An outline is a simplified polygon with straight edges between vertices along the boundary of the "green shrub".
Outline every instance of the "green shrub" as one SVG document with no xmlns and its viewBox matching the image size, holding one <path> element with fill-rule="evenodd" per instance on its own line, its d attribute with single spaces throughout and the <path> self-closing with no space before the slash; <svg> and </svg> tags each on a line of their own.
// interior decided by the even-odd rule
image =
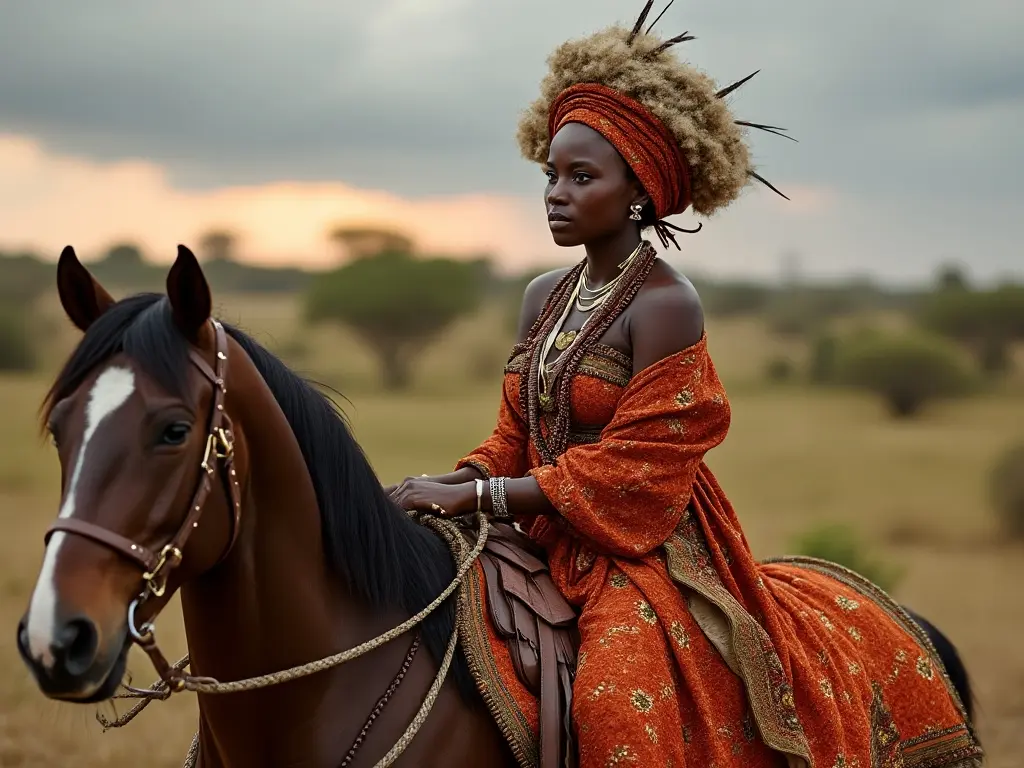
<svg viewBox="0 0 1024 768">
<path fill-rule="evenodd" d="M 795 550 L 799 555 L 817 558 L 841 565 L 859 574 L 887 592 L 892 592 L 902 580 L 905 574 L 901 568 L 889 565 L 876 558 L 872 558 L 868 553 L 868 547 L 850 526 L 833 523 L 827 523 L 813 527 L 797 537 L 794 543 Z"/>
<path fill-rule="evenodd" d="M 782 356 L 777 356 L 772 358 L 767 362 L 765 370 L 766 378 L 770 381 L 778 383 L 788 382 L 793 378 L 795 371 L 795 365 L 789 358 Z"/>
<path fill-rule="evenodd" d="M 836 367 L 839 348 L 839 338 L 833 333 L 822 333 L 815 338 L 811 345 L 808 368 L 808 379 L 814 384 L 825 384 L 833 382 L 836 376 Z"/>
<path fill-rule="evenodd" d="M 31 331 L 29 318 L 25 314 L 28 310 L 4 306 L 0 310 L 0 371 L 23 372 L 34 370 L 38 361 Z"/>
<path fill-rule="evenodd" d="M 963 396 L 971 391 L 975 383 L 974 370 L 955 345 L 940 338 L 921 334 L 877 335 L 873 334 L 850 340 L 842 345 L 837 363 L 837 379 L 840 383 L 868 390 L 882 397 L 895 417 L 908 417 L 917 414 L 926 403 L 935 399 Z"/>
<path fill-rule="evenodd" d="M 1024 538 L 1024 442 L 1008 450 L 996 463 L 990 475 L 990 494 L 993 505 L 1006 531 L 1015 538 Z"/>
</svg>

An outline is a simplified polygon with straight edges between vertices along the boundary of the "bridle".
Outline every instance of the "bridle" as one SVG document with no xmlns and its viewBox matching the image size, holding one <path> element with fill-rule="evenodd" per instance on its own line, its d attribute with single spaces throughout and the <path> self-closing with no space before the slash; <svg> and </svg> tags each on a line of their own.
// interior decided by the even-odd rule
<svg viewBox="0 0 1024 768">
<path fill-rule="evenodd" d="M 227 359 L 228 344 L 226 332 L 220 322 L 211 320 L 215 338 L 215 364 L 213 369 L 194 347 L 189 348 L 189 360 L 213 386 L 213 400 L 209 416 L 200 479 L 191 500 L 188 513 L 175 535 L 157 551 L 97 524 L 71 517 L 55 519 L 43 537 L 46 544 L 55 532 L 71 533 L 90 539 L 107 547 L 139 565 L 143 570 L 141 591 L 128 608 L 128 629 L 132 638 L 149 656 L 162 679 L 176 692 L 184 689 L 184 679 L 181 671 L 170 664 L 155 644 L 154 626 L 150 622 L 138 627 L 136 616 L 137 610 L 150 596 L 160 598 L 165 594 L 171 571 L 182 563 L 184 549 L 189 537 L 197 528 L 206 502 L 214 486 L 213 477 L 219 465 L 227 496 L 232 507 L 230 539 L 218 562 L 222 562 L 232 550 L 239 534 L 241 509 L 241 494 L 234 463 L 234 437 L 231 420 L 225 410 Z"/>
</svg>

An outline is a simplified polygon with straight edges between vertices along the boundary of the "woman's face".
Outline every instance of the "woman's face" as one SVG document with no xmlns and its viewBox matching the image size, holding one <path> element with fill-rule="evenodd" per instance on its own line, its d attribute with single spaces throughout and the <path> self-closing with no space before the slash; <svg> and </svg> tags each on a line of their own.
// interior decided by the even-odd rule
<svg viewBox="0 0 1024 768">
<path fill-rule="evenodd" d="M 621 235 L 626 227 L 637 227 L 638 223 L 630 219 L 630 206 L 636 203 L 646 204 L 649 200 L 629 171 L 628 166 L 612 145 L 596 131 L 580 123 L 567 123 L 553 137 L 545 170 L 548 180 L 545 197 L 550 229 L 556 245 L 567 247 L 589 244 Z"/>
</svg>

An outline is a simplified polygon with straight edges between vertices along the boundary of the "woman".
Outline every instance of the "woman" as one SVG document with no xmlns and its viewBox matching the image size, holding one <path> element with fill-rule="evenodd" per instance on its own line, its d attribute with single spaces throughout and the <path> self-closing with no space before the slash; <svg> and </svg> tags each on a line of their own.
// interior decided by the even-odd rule
<svg viewBox="0 0 1024 768">
<path fill-rule="evenodd" d="M 676 60 L 668 48 L 686 35 L 664 42 L 641 30 L 650 2 L 633 30 L 615 27 L 558 48 L 538 100 L 522 119 L 518 140 L 526 157 L 541 164 L 547 179 L 545 199 L 552 236 L 559 246 L 584 246 L 587 257 L 574 267 L 534 279 L 524 294 L 518 343 L 507 365 L 498 423 L 492 435 L 446 476 L 408 479 L 390 493 L 404 507 L 460 515 L 479 509 L 514 520 L 547 550 L 552 578 L 579 611 L 582 641 L 573 704 L 581 766 L 817 766 L 976 765 L 981 753 L 952 688 L 896 607 L 852 575 L 790 564 L 756 563 L 732 508 L 703 459 L 725 437 L 730 421 L 729 403 L 709 357 L 700 300 L 688 280 L 659 259 L 640 231 L 652 225 L 664 244 L 675 238 L 663 218 L 689 209 L 706 216 L 730 203 L 754 174 L 741 131 L 726 106 L 710 79 Z M 910 762 L 909 754 L 925 755 L 927 762 Z"/>
</svg>

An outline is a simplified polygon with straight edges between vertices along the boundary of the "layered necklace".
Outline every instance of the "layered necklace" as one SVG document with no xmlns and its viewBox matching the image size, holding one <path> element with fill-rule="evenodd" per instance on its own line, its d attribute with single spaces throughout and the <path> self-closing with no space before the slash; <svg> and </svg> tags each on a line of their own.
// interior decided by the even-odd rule
<svg viewBox="0 0 1024 768">
<path fill-rule="evenodd" d="M 595 309 L 602 306 L 612 296 L 647 243 L 643 240 L 618 266 L 619 273 L 604 285 L 596 289 L 590 287 L 589 264 L 585 264 L 578 277 L 562 312 L 545 337 L 537 363 L 539 405 L 543 411 L 550 412 L 555 405 L 552 387 L 559 373 L 560 363 L 596 317 L 603 317 L 606 313 L 593 313 Z M 573 308 L 588 315 L 580 330 L 563 331 L 565 324 Z M 559 354 L 549 363 L 547 359 L 553 347 Z"/>
</svg>

